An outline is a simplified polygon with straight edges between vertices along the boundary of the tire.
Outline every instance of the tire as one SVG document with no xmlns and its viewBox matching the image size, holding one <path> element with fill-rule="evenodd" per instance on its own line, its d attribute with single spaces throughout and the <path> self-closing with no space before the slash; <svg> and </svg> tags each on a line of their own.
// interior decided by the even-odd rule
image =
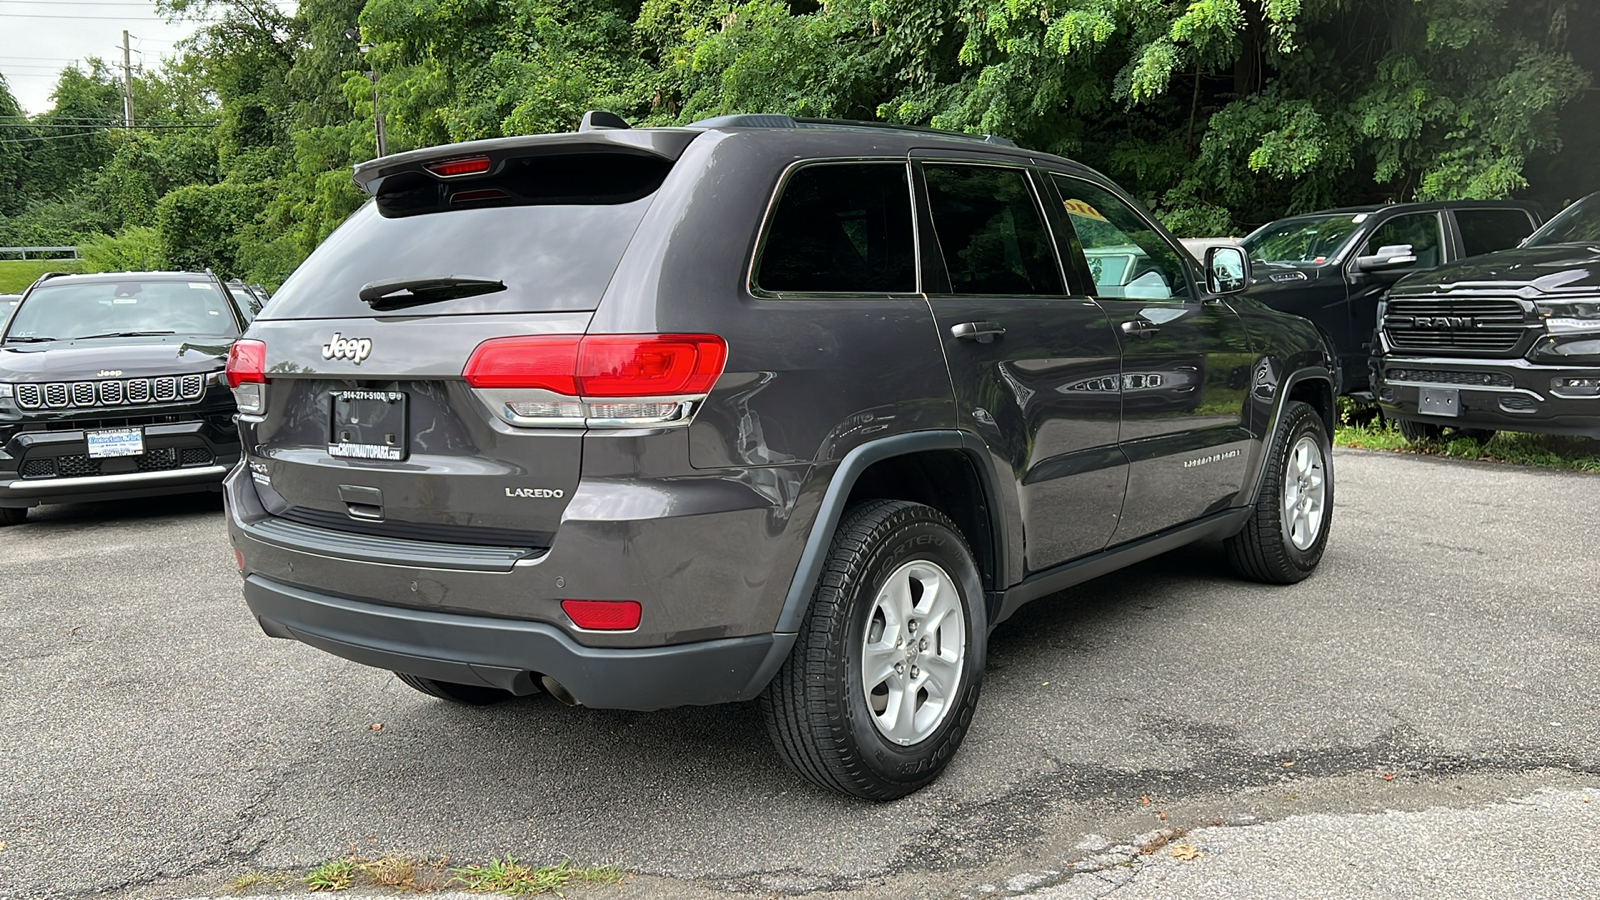
<svg viewBox="0 0 1600 900">
<path fill-rule="evenodd" d="M 1444 436 L 1444 426 L 1437 424 L 1402 418 L 1398 420 L 1398 427 L 1401 434 L 1408 442 L 1413 443 L 1442 440 Z"/>
<path fill-rule="evenodd" d="M 933 781 L 951 760 L 968 731 L 979 696 L 988 632 L 984 597 L 972 553 L 953 522 L 932 507 L 901 501 L 869 501 L 848 511 L 839 524 L 810 607 L 791 654 L 759 699 L 761 713 L 780 757 L 794 772 L 822 787 L 863 799 L 888 800 L 908 795 Z M 869 663 L 881 678 L 866 675 Z M 938 616 L 939 625 L 929 625 L 928 616 Z"/>
<path fill-rule="evenodd" d="M 420 692 L 436 698 L 464 705 L 479 706 L 490 705 L 513 699 L 515 695 L 508 691 L 484 686 L 461 684 L 434 680 L 404 673 L 394 672 L 400 681 Z"/>
<path fill-rule="evenodd" d="M 1261 493 L 1242 531 L 1224 541 L 1230 564 L 1241 577 L 1265 583 L 1290 584 L 1306 579 L 1320 563 L 1328 537 L 1333 508 L 1334 482 L 1329 439 L 1321 417 L 1308 404 L 1292 400 L 1287 403 L 1271 446 Z"/>
<path fill-rule="evenodd" d="M 0 507 L 0 527 L 21 524 L 26 521 L 27 513 L 27 508 Z"/>
<path fill-rule="evenodd" d="M 1487 444 L 1498 432 L 1494 429 L 1472 428 L 1464 428 L 1459 430 L 1459 436 L 1469 438 L 1474 440 L 1481 444 Z"/>
</svg>

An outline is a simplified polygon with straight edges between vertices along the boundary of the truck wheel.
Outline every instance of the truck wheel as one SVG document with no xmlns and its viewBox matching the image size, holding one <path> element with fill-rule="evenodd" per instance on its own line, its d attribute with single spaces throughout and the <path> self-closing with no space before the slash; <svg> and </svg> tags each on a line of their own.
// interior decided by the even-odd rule
<svg viewBox="0 0 1600 900">
<path fill-rule="evenodd" d="M 1442 440 L 1444 433 L 1444 427 L 1438 424 L 1402 418 L 1398 420 L 1398 427 L 1401 434 L 1408 442 L 1413 443 Z"/>
<path fill-rule="evenodd" d="M 27 508 L 0 507 L 0 526 L 6 526 L 20 524 L 26 520 L 27 512 Z"/>
<path fill-rule="evenodd" d="M 1332 517 L 1334 484 L 1329 439 L 1321 418 L 1311 406 L 1299 401 L 1288 401 L 1270 448 L 1262 490 L 1244 528 L 1224 543 L 1232 567 L 1244 578 L 1267 583 L 1287 584 L 1302 581 L 1314 571 L 1324 552 Z"/>
<path fill-rule="evenodd" d="M 508 691 L 489 687 L 440 681 L 398 672 L 394 672 L 400 681 L 418 691 L 433 697 L 465 705 L 480 706 L 493 704 L 513 699 L 514 695 Z"/>
<path fill-rule="evenodd" d="M 901 501 L 870 501 L 848 511 L 839 525 L 810 607 L 790 656 L 760 698 L 761 713 L 780 756 L 796 773 L 820 786 L 864 799 L 887 800 L 910 794 L 934 780 L 955 754 L 969 727 L 979 695 L 987 635 L 986 613 L 976 564 L 962 536 L 949 518 L 928 506 Z"/>
</svg>

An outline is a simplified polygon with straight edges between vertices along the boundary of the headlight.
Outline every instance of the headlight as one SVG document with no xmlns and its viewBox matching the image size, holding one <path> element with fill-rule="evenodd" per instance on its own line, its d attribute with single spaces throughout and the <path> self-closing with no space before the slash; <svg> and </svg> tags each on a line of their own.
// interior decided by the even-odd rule
<svg viewBox="0 0 1600 900">
<path fill-rule="evenodd" d="M 1539 304 L 1538 309 L 1540 316 L 1544 319 L 1548 332 L 1552 334 L 1582 333 L 1600 331 L 1600 301 Z"/>
<path fill-rule="evenodd" d="M 0 399 L 11 399 L 14 395 L 14 389 L 12 385 L 7 383 L 0 383 Z"/>
</svg>

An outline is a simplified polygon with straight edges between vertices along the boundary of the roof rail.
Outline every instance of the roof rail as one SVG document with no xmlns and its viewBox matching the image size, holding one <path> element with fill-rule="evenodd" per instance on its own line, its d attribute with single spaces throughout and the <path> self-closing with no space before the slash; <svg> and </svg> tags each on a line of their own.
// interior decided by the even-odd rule
<svg viewBox="0 0 1600 900">
<path fill-rule="evenodd" d="M 704 119 L 691 123 L 686 127 L 695 128 L 799 128 L 796 118 L 782 114 L 731 114 Z"/>
<path fill-rule="evenodd" d="M 999 146 L 1014 147 L 1018 146 L 1015 142 L 1007 138 L 993 134 L 979 135 L 921 126 L 869 121 L 821 118 L 800 118 L 795 120 L 801 126 L 810 125 L 836 127 L 857 127 L 923 134 L 934 136 L 954 138 L 987 143 Z"/>
<path fill-rule="evenodd" d="M 628 122 L 616 114 L 603 110 L 590 110 L 584 114 L 578 127 L 579 132 L 614 129 L 632 129 Z"/>
</svg>

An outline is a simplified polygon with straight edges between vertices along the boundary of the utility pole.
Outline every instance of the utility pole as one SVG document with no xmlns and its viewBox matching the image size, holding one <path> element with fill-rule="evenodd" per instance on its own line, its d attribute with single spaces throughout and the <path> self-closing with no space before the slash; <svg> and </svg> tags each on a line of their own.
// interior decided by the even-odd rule
<svg viewBox="0 0 1600 900">
<path fill-rule="evenodd" d="M 377 156 L 382 157 L 386 155 L 385 121 L 379 106 L 378 87 L 377 89 L 378 76 L 375 71 L 369 70 L 368 75 L 373 87 L 374 118 Z"/>
<path fill-rule="evenodd" d="M 123 88 L 124 110 L 124 128 L 131 128 L 132 124 L 131 68 L 129 34 L 128 30 L 123 30 L 122 34 L 123 68 L 124 77 Z"/>
</svg>

